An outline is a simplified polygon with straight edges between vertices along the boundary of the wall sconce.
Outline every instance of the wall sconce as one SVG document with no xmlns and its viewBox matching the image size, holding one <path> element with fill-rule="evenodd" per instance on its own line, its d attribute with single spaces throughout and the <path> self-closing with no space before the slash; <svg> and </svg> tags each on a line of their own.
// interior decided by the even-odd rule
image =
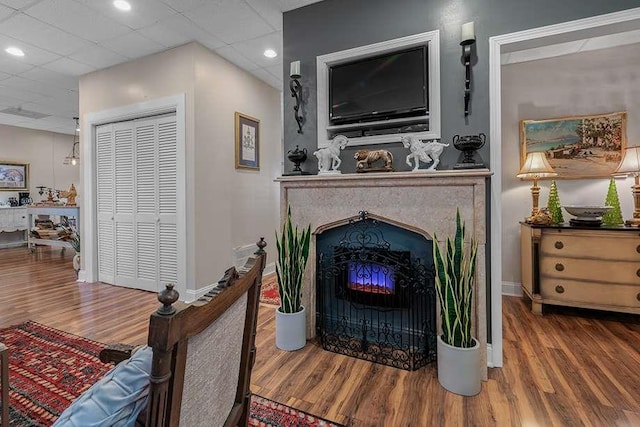
<svg viewBox="0 0 640 427">
<path fill-rule="evenodd" d="M 302 95 L 302 87 L 298 79 L 302 78 L 301 77 L 300 68 L 300 61 L 293 61 L 290 65 L 290 78 L 291 76 L 290 86 L 291 96 L 295 98 L 296 104 L 294 107 L 294 117 L 297 123 L 298 127 L 298 133 L 302 134 L 302 126 L 303 118 L 300 112 L 300 107 Z"/>
<path fill-rule="evenodd" d="M 461 39 L 460 44 L 463 48 L 463 58 L 466 71 L 465 80 L 464 103 L 464 114 L 466 118 L 469 114 L 469 110 L 471 86 L 471 59 L 472 47 L 476 40 L 475 38 L 474 21 L 462 24 L 461 31 Z"/>
</svg>

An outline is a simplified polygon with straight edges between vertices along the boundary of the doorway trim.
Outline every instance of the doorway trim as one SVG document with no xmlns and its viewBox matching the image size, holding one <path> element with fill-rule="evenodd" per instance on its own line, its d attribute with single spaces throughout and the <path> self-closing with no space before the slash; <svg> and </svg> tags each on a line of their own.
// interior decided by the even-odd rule
<svg viewBox="0 0 640 427">
<path fill-rule="evenodd" d="M 96 282 L 98 278 L 96 183 L 95 147 L 96 127 L 104 124 L 135 119 L 160 114 L 175 112 L 176 116 L 177 148 L 177 198 L 178 214 L 177 218 L 178 248 L 178 268 L 176 289 L 184 299 L 194 270 L 187 265 L 188 253 L 190 249 L 187 245 L 187 226 L 186 183 L 186 171 L 190 169 L 186 166 L 186 142 L 185 138 L 186 108 L 185 93 L 169 96 L 106 110 L 85 114 L 82 121 L 81 144 L 82 152 L 81 173 L 83 194 L 82 207 L 81 236 L 83 236 L 82 256 L 83 268 L 79 273 L 79 281 Z"/>
<path fill-rule="evenodd" d="M 502 218 L 502 181 L 501 100 L 501 58 L 502 48 L 511 44 L 560 34 L 564 34 L 592 28 L 636 20 L 640 20 L 640 8 L 626 10 L 521 31 L 492 37 L 489 38 L 489 92 L 490 114 L 490 140 L 492 146 L 490 152 L 490 162 L 492 174 L 490 190 L 491 232 L 491 314 L 492 342 L 487 359 L 490 366 L 499 367 L 503 366 L 502 323 Z"/>
</svg>

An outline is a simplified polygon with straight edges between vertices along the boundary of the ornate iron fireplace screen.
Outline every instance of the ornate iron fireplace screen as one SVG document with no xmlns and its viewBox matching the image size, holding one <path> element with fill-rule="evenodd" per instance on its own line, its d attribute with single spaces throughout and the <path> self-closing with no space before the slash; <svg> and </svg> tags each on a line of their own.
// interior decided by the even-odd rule
<svg viewBox="0 0 640 427">
<path fill-rule="evenodd" d="M 317 251 L 316 290 L 317 294 L 316 327 L 323 349 L 407 370 L 415 370 L 434 360 L 436 353 L 436 335 L 434 269 L 430 241 L 415 233 L 368 217 L 367 212 L 360 212 L 360 217 L 341 227 L 319 235 L 316 241 Z M 390 242 L 385 239 L 383 231 L 393 235 Z M 415 246 L 423 246 L 420 250 L 414 251 Z"/>
</svg>

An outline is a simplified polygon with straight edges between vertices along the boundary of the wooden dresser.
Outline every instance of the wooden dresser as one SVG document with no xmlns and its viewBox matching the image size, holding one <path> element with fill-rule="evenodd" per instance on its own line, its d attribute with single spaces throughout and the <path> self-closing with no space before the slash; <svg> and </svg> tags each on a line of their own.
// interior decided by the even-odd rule
<svg viewBox="0 0 640 427">
<path fill-rule="evenodd" d="M 542 314 L 542 304 L 571 306 L 640 314 L 640 229 L 627 227 L 575 227 L 567 225 L 553 226 L 538 226 L 521 223 L 521 244 L 522 290 L 532 301 L 532 311 L 536 314 Z"/>
</svg>

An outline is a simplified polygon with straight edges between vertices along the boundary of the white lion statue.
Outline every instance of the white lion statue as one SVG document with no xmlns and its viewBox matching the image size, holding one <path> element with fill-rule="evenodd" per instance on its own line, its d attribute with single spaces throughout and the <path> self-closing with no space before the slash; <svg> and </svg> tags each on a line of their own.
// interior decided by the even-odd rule
<svg viewBox="0 0 640 427">
<path fill-rule="evenodd" d="M 434 139 L 426 142 L 422 142 L 414 135 L 402 135 L 401 140 L 404 147 L 409 149 L 410 153 L 406 158 L 406 164 L 413 167 L 412 171 L 418 171 L 420 162 L 427 163 L 433 162 L 431 166 L 425 170 L 434 170 L 439 163 L 439 158 L 445 147 L 449 147 L 449 144 L 443 144 Z M 411 160 L 413 157 L 414 163 L 412 166 Z"/>
<path fill-rule="evenodd" d="M 341 159 L 339 157 L 340 151 L 344 149 L 348 143 L 348 138 L 342 135 L 338 135 L 329 142 L 329 146 L 319 149 L 313 153 L 318 158 L 318 164 L 319 174 L 334 173 L 341 173 L 338 169 L 341 163 Z"/>
</svg>

